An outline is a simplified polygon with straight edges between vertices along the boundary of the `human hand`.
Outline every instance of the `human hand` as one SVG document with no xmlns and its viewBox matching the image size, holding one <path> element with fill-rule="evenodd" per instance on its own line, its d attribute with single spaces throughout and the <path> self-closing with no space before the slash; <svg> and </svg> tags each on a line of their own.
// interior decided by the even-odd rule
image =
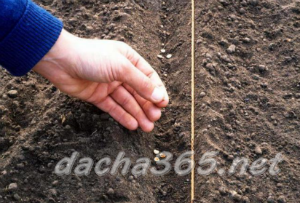
<svg viewBox="0 0 300 203">
<path fill-rule="evenodd" d="M 95 40 L 78 38 L 63 30 L 57 42 L 49 52 L 33 69 L 53 83 L 57 88 L 71 96 L 84 100 L 93 104 L 102 110 L 109 113 L 113 118 L 125 127 L 131 130 L 135 130 L 139 127 L 146 132 L 152 131 L 154 127 L 154 122 L 158 120 L 161 116 L 161 108 L 166 107 L 170 101 L 164 85 L 158 75 L 150 65 L 135 51 L 129 46 L 122 42 L 110 40 Z"/>
</svg>

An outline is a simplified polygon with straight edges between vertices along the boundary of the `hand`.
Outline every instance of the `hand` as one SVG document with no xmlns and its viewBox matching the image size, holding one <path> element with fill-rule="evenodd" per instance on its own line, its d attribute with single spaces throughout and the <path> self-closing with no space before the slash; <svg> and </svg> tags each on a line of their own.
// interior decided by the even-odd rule
<svg viewBox="0 0 300 203">
<path fill-rule="evenodd" d="M 154 70 L 138 53 L 125 43 L 111 40 L 94 40 L 78 38 L 63 30 L 58 40 L 49 52 L 34 68 L 34 70 L 49 80 L 60 90 L 70 95 L 91 103 L 109 114 L 122 125 L 131 130 L 135 130 L 139 127 L 146 132 L 152 131 L 154 127 L 154 122 L 158 120 L 161 116 L 161 108 L 166 107 L 169 101 L 169 97 L 163 84 L 157 73 Z"/>
</svg>

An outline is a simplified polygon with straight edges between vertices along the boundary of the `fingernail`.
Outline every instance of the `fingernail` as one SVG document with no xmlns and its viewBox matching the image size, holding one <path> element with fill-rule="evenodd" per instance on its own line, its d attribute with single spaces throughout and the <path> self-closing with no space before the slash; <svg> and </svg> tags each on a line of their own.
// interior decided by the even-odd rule
<svg viewBox="0 0 300 203">
<path fill-rule="evenodd" d="M 151 99 L 156 102 L 159 102 L 163 100 L 165 96 L 165 94 L 162 88 L 155 88 L 152 94 Z"/>
<path fill-rule="evenodd" d="M 165 94 L 164 99 L 164 101 L 168 101 L 169 99 L 169 98 L 168 94 Z"/>
</svg>

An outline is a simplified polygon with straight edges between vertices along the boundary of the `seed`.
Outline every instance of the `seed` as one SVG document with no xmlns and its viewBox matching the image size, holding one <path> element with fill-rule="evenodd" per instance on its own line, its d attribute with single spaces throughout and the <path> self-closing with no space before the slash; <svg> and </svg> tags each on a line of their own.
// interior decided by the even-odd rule
<svg viewBox="0 0 300 203">
<path fill-rule="evenodd" d="M 156 162 L 160 161 L 161 160 L 157 157 L 155 157 L 154 160 Z"/>
<path fill-rule="evenodd" d="M 157 151 L 155 148 L 154 153 L 154 154 L 158 155 L 160 153 L 158 149 Z"/>
<path fill-rule="evenodd" d="M 156 56 L 160 59 L 163 59 L 163 56 L 162 55 L 158 55 Z"/>
<path fill-rule="evenodd" d="M 161 49 L 161 53 L 165 53 L 167 51 L 165 49 Z"/>
<path fill-rule="evenodd" d="M 168 59 L 170 59 L 172 56 L 172 54 L 169 54 L 165 57 Z"/>
<path fill-rule="evenodd" d="M 160 153 L 160 157 L 162 158 L 166 158 L 166 155 L 164 153 Z"/>
</svg>

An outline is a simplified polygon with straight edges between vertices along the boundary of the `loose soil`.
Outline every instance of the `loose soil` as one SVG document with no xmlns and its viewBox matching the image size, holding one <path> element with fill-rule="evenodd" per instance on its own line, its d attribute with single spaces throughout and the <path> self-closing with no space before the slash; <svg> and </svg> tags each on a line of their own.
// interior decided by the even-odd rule
<svg viewBox="0 0 300 203">
<path fill-rule="evenodd" d="M 171 99 L 170 106 L 165 110 L 153 133 L 131 132 L 118 125 L 114 120 L 94 106 L 66 96 L 41 77 L 32 72 L 22 78 L 14 78 L 1 68 L 0 93 L 0 202 L 28 202 L 32 203 L 55 202 L 89 203 L 100 202 L 155 202 L 166 203 L 190 201 L 190 175 L 179 177 L 173 170 L 167 176 L 157 177 L 150 174 L 143 177 L 136 177 L 120 175 L 99 177 L 93 172 L 88 176 L 58 176 L 53 173 L 56 163 L 64 157 L 69 156 L 75 151 L 80 152 L 80 157 L 90 157 L 96 161 L 107 156 L 115 158 L 120 150 L 133 160 L 143 157 L 154 158 L 153 149 L 172 152 L 175 159 L 184 152 L 190 149 L 190 40 L 191 6 L 189 0 L 176 1 L 146 0 L 83 0 L 37 0 L 36 2 L 64 21 L 67 30 L 81 37 L 120 40 L 129 44 L 145 57 L 158 72 L 167 86 Z M 217 171 L 208 176 L 196 176 L 196 202 L 299 202 L 300 176 L 300 104 L 300 67 L 299 63 L 300 51 L 300 5 L 298 1 L 276 0 L 210 0 L 196 2 L 196 147 L 196 161 L 207 151 L 219 151 Z M 253 161 L 260 157 L 270 159 L 280 152 L 284 153 L 284 160 L 279 166 L 282 172 L 277 176 L 272 176 L 268 173 L 255 177 L 248 174 L 241 177 L 237 174 L 220 176 L 217 172 L 221 168 L 229 169 L 234 157 L 243 156 Z M 166 49 L 163 59 L 157 57 L 161 49 Z M 13 190 L 7 188 L 12 183 L 17 183 L 17 188 Z M 12 90 L 17 90 L 17 94 L 8 94 Z M 169 54 L 173 54 L 170 59 L 165 58 Z"/>
</svg>

